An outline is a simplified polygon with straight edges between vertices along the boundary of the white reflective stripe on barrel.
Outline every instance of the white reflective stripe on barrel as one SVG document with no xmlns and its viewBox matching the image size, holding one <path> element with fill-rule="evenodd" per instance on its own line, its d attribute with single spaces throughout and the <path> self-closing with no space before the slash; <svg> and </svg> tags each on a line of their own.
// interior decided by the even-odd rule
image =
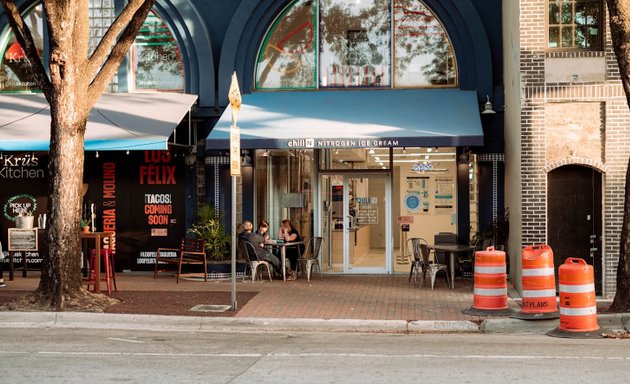
<svg viewBox="0 0 630 384">
<path fill-rule="evenodd" d="M 487 274 L 497 274 L 506 273 L 506 269 L 505 265 L 497 267 L 485 267 L 477 266 L 477 264 L 474 268 L 474 272 L 476 273 Z"/>
<path fill-rule="evenodd" d="M 559 286 L 559 290 L 560 292 L 571 293 L 585 293 L 594 292 L 595 288 L 594 283 L 590 283 L 588 284 L 576 285 L 572 285 L 560 284 Z"/>
<path fill-rule="evenodd" d="M 554 268 L 539 268 L 529 269 L 523 268 L 522 271 L 522 276 L 547 276 L 554 275 Z"/>
<path fill-rule="evenodd" d="M 547 289 L 545 290 L 523 290 L 522 293 L 522 298 L 529 298 L 548 297 L 555 297 L 556 293 L 555 289 Z"/>
<path fill-rule="evenodd" d="M 507 288 L 492 289 L 480 288 L 476 288 L 475 286 L 474 290 L 474 294 L 482 296 L 500 296 L 507 295 Z"/>
<path fill-rule="evenodd" d="M 573 316 L 584 316 L 596 314 L 596 306 L 591 307 L 579 308 L 568 308 L 560 306 L 559 311 L 560 315 Z"/>
</svg>

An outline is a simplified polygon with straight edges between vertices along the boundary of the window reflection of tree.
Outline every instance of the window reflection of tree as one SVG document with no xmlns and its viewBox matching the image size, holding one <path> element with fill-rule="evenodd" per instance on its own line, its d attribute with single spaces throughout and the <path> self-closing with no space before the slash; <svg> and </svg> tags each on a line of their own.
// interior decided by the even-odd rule
<svg viewBox="0 0 630 384">
<path fill-rule="evenodd" d="M 422 74 L 425 79 L 413 79 L 414 85 L 421 85 L 427 83 L 435 85 L 455 84 L 456 69 L 451 45 L 440 23 L 426 6 L 418 0 L 396 0 L 395 7 L 396 70 L 397 78 L 402 78 L 412 62 L 424 56 L 423 62 L 429 62 L 421 66 Z"/>
<path fill-rule="evenodd" d="M 273 87 L 273 78 L 268 78 L 272 72 L 280 76 L 279 86 L 283 88 L 298 87 L 314 87 L 314 0 L 307 0 L 297 2 L 282 15 L 270 33 L 258 60 L 258 73 L 257 84 L 258 88 Z"/>
<path fill-rule="evenodd" d="M 438 20 L 420 0 L 370 0 L 359 3 L 342 0 L 319 0 L 320 16 L 320 64 L 322 86 L 390 86 L 390 47 L 395 46 L 395 72 L 398 77 L 408 76 L 401 86 L 446 85 L 456 85 L 456 70 L 454 56 L 450 42 Z M 267 37 L 258 58 L 257 77 L 257 88 L 313 88 L 315 57 L 313 44 L 315 31 L 314 0 L 303 0 L 296 2 L 279 17 Z M 391 19 L 391 1 L 394 1 L 394 22 L 395 40 L 393 45 L 390 27 Z M 418 73 L 407 73 L 411 64 Z"/>
<path fill-rule="evenodd" d="M 135 45 L 136 53 L 136 87 L 140 89 L 183 89 L 183 69 L 180 52 L 176 43 L 167 25 L 153 12 L 147 18 L 140 34 L 136 39 Z"/>
<path fill-rule="evenodd" d="M 0 73 L 4 78 L 0 87 L 1 90 L 5 91 L 24 90 L 33 89 L 36 85 L 31 69 L 30 63 L 24 53 L 13 33 L 11 33 L 7 43 L 5 51 L 3 52 Z M 40 57 L 43 50 L 43 36 L 42 32 L 43 20 L 42 22 L 43 9 L 41 5 L 31 9 L 25 18 L 25 22 L 31 31 L 35 45 L 40 53 Z"/>
<path fill-rule="evenodd" d="M 331 86 L 364 85 L 370 86 L 383 85 L 389 85 L 389 81 L 383 78 L 385 72 L 382 68 L 389 66 L 390 46 L 390 0 L 373 0 L 370 6 L 358 8 L 354 5 L 344 0 L 321 0 L 320 5 L 322 15 L 320 25 L 321 52 L 326 53 L 331 53 L 336 62 L 329 63 L 334 67 L 320 69 L 324 75 L 330 70 L 336 73 L 343 71 L 345 66 L 357 66 L 367 73 L 361 84 L 354 81 L 350 84 L 334 82 L 327 83 Z M 381 66 L 380 71 L 375 70 L 376 66 Z M 368 64 L 373 69 L 367 69 Z"/>
</svg>

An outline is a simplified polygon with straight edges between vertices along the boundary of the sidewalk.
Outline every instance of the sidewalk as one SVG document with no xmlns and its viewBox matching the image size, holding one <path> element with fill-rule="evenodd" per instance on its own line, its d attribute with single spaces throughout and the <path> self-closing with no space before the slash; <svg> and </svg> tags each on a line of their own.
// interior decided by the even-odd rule
<svg viewBox="0 0 630 384">
<path fill-rule="evenodd" d="M 443 279 L 438 280 L 434 290 L 409 283 L 406 275 L 325 275 L 321 281 L 316 273 L 310 284 L 304 279 L 288 282 L 279 280 L 250 282 L 237 279 L 237 292 L 254 292 L 253 297 L 243 305 L 233 317 L 222 316 L 212 317 L 159 315 L 82 313 L 74 312 L 53 313 L 37 312 L 0 312 L 0 327 L 87 327 L 113 329 L 131 329 L 260 332 L 262 326 L 268 331 L 367 332 L 415 333 L 420 332 L 534 332 L 543 333 L 558 326 L 558 320 L 527 321 L 502 317 L 465 315 L 461 311 L 472 306 L 473 294 L 470 280 L 456 280 L 455 290 L 448 289 Z M 174 291 L 187 292 L 231 292 L 231 280 L 183 280 L 177 285 L 174 278 L 167 276 L 156 279 L 149 273 L 117 273 L 117 286 L 120 291 L 150 291 L 158 295 L 162 292 Z M 18 275 L 12 282 L 7 279 L 8 290 L 29 291 L 35 289 L 39 281 L 37 273 L 30 272 L 26 279 Z M 618 330 L 630 327 L 630 316 L 618 315 L 600 315 L 600 326 Z M 508 306 L 518 312 L 519 298 L 508 298 Z M 597 303 L 604 307 L 610 303 Z"/>
</svg>

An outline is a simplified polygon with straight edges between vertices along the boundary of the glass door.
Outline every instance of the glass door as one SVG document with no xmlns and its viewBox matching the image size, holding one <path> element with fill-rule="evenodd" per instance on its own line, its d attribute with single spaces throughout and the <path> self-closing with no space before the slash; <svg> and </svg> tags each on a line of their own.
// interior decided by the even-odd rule
<svg viewBox="0 0 630 384">
<path fill-rule="evenodd" d="M 389 176 L 380 174 L 363 174 L 329 175 L 321 175 L 322 209 L 322 233 L 325 239 L 322 257 L 323 271 L 345 273 L 391 273 L 391 196 Z"/>
</svg>

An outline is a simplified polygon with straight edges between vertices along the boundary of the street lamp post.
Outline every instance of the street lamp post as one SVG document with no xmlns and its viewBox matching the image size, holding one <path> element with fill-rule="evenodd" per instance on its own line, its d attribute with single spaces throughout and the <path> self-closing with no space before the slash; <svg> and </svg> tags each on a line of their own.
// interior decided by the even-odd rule
<svg viewBox="0 0 630 384">
<path fill-rule="evenodd" d="M 230 103 L 232 123 L 230 129 L 230 165 L 232 182 L 231 201 L 231 231 L 232 235 L 231 258 L 231 300 L 232 310 L 235 311 L 238 309 L 236 298 L 236 202 L 236 197 L 237 177 L 241 176 L 240 145 L 240 132 L 237 124 L 238 114 L 240 111 L 242 100 L 237 78 L 235 70 L 232 75 L 231 82 L 228 94 L 228 98 Z"/>
</svg>

